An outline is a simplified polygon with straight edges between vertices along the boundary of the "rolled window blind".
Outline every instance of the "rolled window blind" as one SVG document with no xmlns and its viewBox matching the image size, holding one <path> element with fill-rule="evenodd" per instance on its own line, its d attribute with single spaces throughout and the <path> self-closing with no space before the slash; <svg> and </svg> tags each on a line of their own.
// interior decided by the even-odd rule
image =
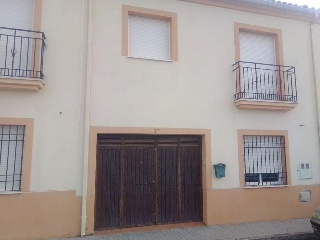
<svg viewBox="0 0 320 240">
<path fill-rule="evenodd" d="M 271 35 L 258 34 L 242 31 L 240 33 L 240 61 L 259 63 L 270 64 L 276 64 L 275 43 L 275 37 Z"/>
<path fill-rule="evenodd" d="M 129 30 L 128 37 L 129 35 L 129 56 L 133 57 L 150 59 L 165 60 L 170 60 L 170 22 L 166 20 L 156 19 L 145 17 L 136 16 L 130 15 L 128 24 Z"/>
<path fill-rule="evenodd" d="M 0 27 L 4 27 L 15 28 L 19 29 L 32 30 L 33 23 L 34 1 L 35 0 L 0 0 Z"/>
</svg>

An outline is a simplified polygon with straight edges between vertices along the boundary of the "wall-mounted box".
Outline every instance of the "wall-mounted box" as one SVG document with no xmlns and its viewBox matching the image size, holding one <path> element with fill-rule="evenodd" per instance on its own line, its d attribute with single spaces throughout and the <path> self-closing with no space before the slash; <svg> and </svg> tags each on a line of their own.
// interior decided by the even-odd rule
<svg viewBox="0 0 320 240">
<path fill-rule="evenodd" d="M 225 171 L 226 165 L 221 163 L 217 163 L 219 164 L 214 164 L 213 166 L 215 171 L 215 175 L 218 179 L 219 178 L 225 177 Z"/>
<path fill-rule="evenodd" d="M 299 197 L 299 201 L 302 202 L 310 202 L 311 200 L 311 191 L 300 191 Z"/>
<path fill-rule="evenodd" d="M 300 180 L 305 179 L 311 179 L 312 177 L 312 171 L 311 162 L 301 162 L 300 164 L 299 162 L 298 168 L 299 174 L 299 178 Z"/>
</svg>

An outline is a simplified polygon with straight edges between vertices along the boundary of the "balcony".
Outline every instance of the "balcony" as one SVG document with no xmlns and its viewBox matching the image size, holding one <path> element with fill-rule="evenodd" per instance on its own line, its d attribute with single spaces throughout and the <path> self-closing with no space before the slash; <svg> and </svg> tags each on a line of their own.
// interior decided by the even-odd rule
<svg viewBox="0 0 320 240">
<path fill-rule="evenodd" d="M 0 89 L 6 89 L 27 90 L 38 91 L 43 88 L 44 84 L 43 79 L 43 59 L 45 43 L 45 35 L 43 32 L 10 28 L 0 27 Z"/>
<path fill-rule="evenodd" d="M 248 62 L 239 61 L 233 65 L 236 77 L 236 94 L 234 94 L 234 101 L 237 107 L 241 109 L 265 109 L 272 110 L 291 111 L 297 104 L 297 91 L 295 69 L 296 67 Z"/>
</svg>

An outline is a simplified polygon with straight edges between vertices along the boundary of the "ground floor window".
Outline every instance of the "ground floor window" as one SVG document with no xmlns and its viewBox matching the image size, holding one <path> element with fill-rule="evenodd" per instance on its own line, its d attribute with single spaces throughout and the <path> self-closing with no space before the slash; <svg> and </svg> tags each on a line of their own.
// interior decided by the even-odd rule
<svg viewBox="0 0 320 240">
<path fill-rule="evenodd" d="M 23 160 L 23 154 L 25 134 L 25 126 L 21 125 L 0 125 L 0 191 L 21 191 L 22 164 Z"/>
<path fill-rule="evenodd" d="M 244 176 L 245 180 L 245 186 L 252 186 L 275 185 L 287 185 L 287 176 L 285 142 L 285 136 L 261 135 L 243 135 L 244 157 L 244 164 L 245 172 Z"/>
</svg>

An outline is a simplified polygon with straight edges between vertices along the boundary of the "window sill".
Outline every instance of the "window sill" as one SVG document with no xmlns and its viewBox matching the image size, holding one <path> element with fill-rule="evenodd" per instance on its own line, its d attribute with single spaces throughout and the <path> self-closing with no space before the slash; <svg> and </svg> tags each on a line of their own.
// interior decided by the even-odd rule
<svg viewBox="0 0 320 240">
<path fill-rule="evenodd" d="M 290 111 L 294 109 L 297 105 L 297 103 L 288 102 L 270 101 L 265 101 L 247 100 L 236 100 L 235 102 L 236 106 L 240 109 L 250 109 L 267 110 L 286 111 Z"/>
<path fill-rule="evenodd" d="M 44 87 L 44 83 L 43 80 L 39 79 L 21 78 L 11 78 L 9 77 L 3 78 L 4 77 L 0 78 L 0 89 L 13 90 L 35 91 L 39 91 Z"/>
<path fill-rule="evenodd" d="M 22 194 L 22 192 L 18 191 L 0 191 L 0 195 L 15 195 Z"/>
<path fill-rule="evenodd" d="M 141 57 L 127 56 L 127 58 L 137 59 L 146 60 L 156 61 L 165 62 L 173 62 L 173 60 L 160 59 L 146 58 Z"/>
<path fill-rule="evenodd" d="M 289 187 L 289 185 L 258 185 L 256 186 L 246 186 L 243 188 L 248 189 L 255 189 L 270 188 L 282 188 Z"/>
</svg>

